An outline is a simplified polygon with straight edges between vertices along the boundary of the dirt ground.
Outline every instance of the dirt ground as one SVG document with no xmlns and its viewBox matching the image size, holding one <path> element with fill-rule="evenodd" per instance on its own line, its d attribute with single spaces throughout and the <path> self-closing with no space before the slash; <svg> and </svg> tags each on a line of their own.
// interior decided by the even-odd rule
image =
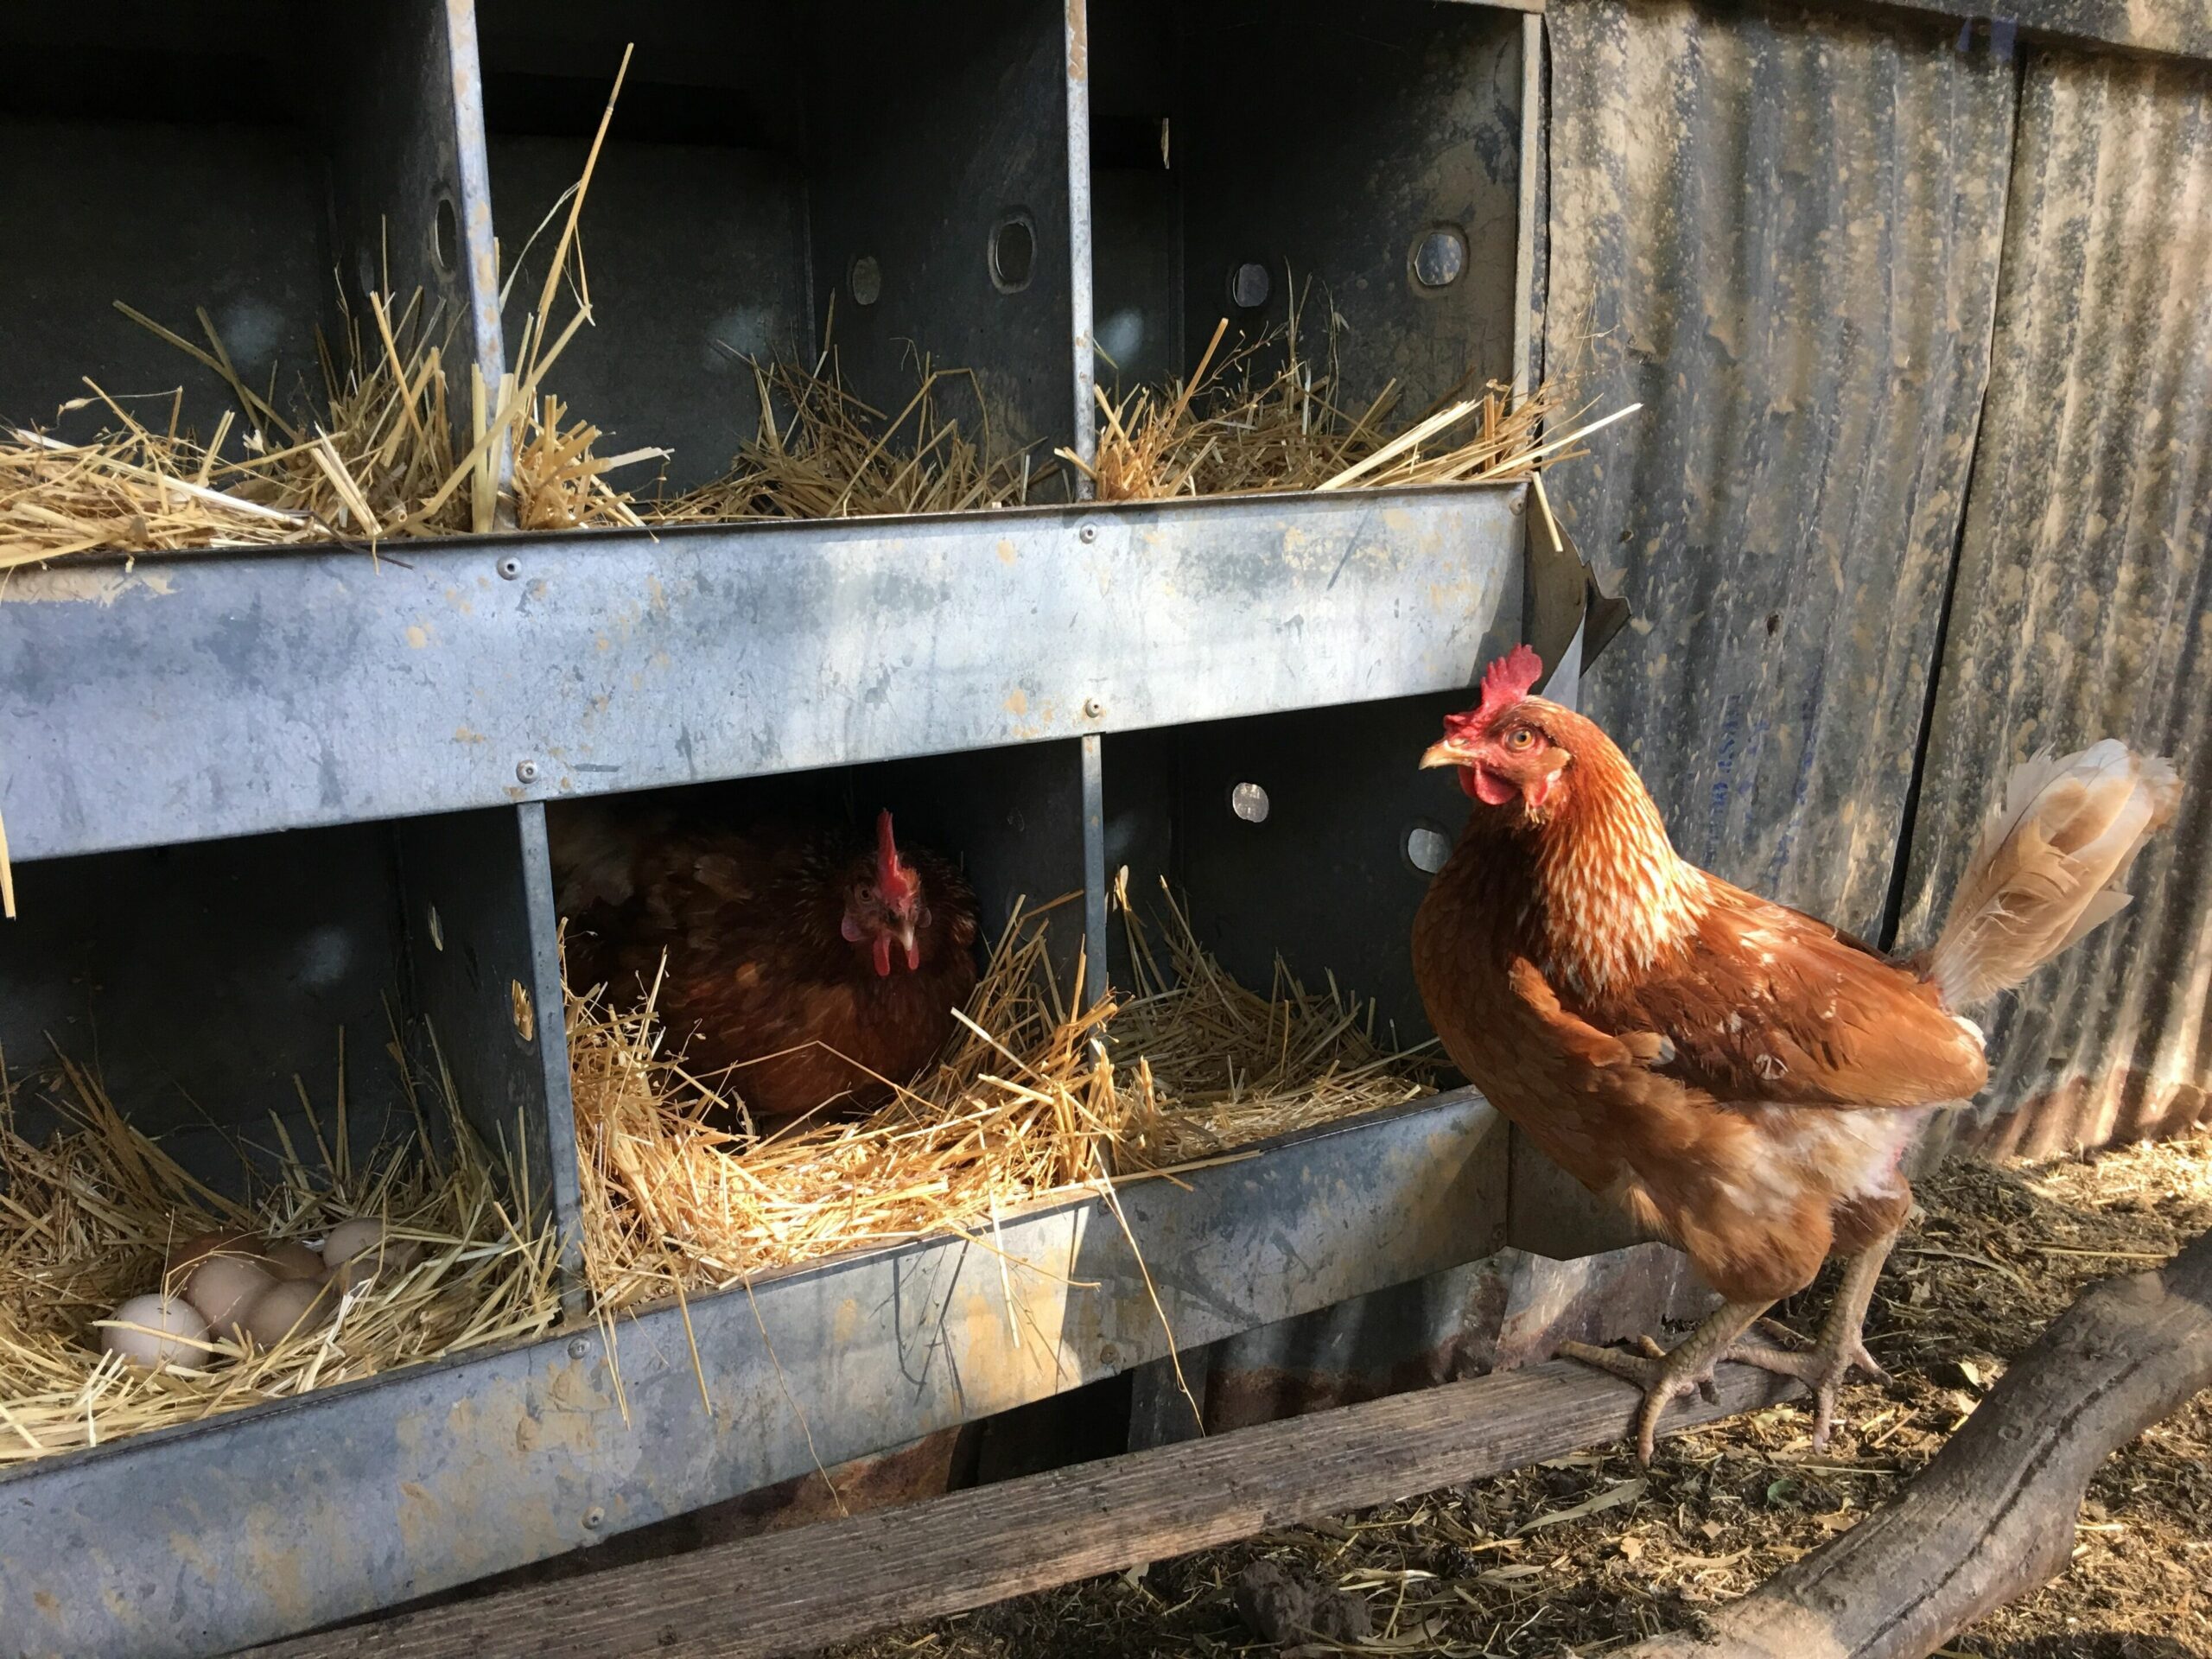
<svg viewBox="0 0 2212 1659">
<path fill-rule="evenodd" d="M 2042 1326 L 2092 1281 L 2154 1264 L 2212 1222 L 2212 1134 L 2015 1170 L 1958 1165 L 1920 1183 L 1922 1208 L 1885 1272 L 1868 1325 L 1871 1345 L 1898 1381 L 1852 1388 L 1829 1452 L 1811 1452 L 1805 1410 L 1794 1403 L 1665 1441 L 1648 1477 L 1624 1451 L 1596 1452 L 976 1611 L 840 1650 L 843 1659 L 1103 1659 L 1106 1656 L 1376 1653 L 1547 1656 L 1599 1655 L 1662 1630 L 1683 1629 L 1859 1519 L 1922 1467 Z M 2212 1659 L 2212 1391 L 2114 1456 L 2090 1491 L 2071 1567 L 2062 1579 L 1956 1637 L 1942 1654 L 1989 1659 Z M 1815 1329 L 1831 1286 L 1828 1279 L 1781 1311 L 1799 1332 Z M 1288 1604 L 1306 1635 L 1268 1638 Z"/>
</svg>

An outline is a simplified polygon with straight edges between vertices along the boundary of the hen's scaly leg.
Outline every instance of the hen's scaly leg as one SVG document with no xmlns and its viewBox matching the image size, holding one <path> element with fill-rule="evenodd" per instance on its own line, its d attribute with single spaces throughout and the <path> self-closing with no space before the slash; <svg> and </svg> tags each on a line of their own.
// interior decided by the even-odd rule
<svg viewBox="0 0 2212 1659">
<path fill-rule="evenodd" d="M 1762 1344 L 1738 1344 L 1727 1357 L 1802 1380 L 1813 1389 L 1816 1407 L 1811 1446 L 1817 1452 L 1827 1449 L 1839 1389 L 1854 1364 L 1874 1381 L 1887 1383 L 1890 1376 L 1873 1358 L 1863 1342 L 1863 1325 L 1880 1271 L 1897 1235 L 1892 1232 L 1851 1258 L 1834 1305 L 1816 1345 L 1808 1351 L 1785 1351 Z"/>
<path fill-rule="evenodd" d="M 1652 1460 L 1656 1425 L 1669 1404 L 1695 1391 L 1710 1391 L 1715 1366 L 1721 1358 L 1738 1357 L 1738 1339 L 1772 1305 L 1763 1302 L 1726 1302 L 1670 1351 L 1662 1351 L 1648 1337 L 1643 1339 L 1644 1353 L 1637 1354 L 1576 1342 L 1560 1343 L 1558 1354 L 1604 1369 L 1643 1388 L 1646 1396 L 1636 1419 L 1637 1451 L 1641 1462 L 1648 1467 Z M 1786 1360 L 1810 1356 L 1783 1355 Z"/>
</svg>

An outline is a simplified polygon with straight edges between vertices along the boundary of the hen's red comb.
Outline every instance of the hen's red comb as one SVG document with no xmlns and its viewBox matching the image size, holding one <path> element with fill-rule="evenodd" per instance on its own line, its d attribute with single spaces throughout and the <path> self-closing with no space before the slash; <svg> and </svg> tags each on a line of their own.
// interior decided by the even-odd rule
<svg viewBox="0 0 2212 1659">
<path fill-rule="evenodd" d="M 888 810 L 880 811 L 877 830 L 878 849 L 878 887 L 885 899 L 894 902 L 909 899 L 915 896 L 918 885 L 916 876 L 899 859 L 893 837 L 892 816 Z"/>
<path fill-rule="evenodd" d="M 1543 665 L 1540 657 L 1524 643 L 1487 666 L 1481 682 L 1480 711 L 1488 714 L 1509 706 L 1526 696 L 1541 676 Z"/>
</svg>

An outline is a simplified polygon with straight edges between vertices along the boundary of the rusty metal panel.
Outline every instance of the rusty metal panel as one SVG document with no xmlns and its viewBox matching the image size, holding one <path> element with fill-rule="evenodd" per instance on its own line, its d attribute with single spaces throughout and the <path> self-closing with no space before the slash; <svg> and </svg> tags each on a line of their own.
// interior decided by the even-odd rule
<svg viewBox="0 0 2212 1659">
<path fill-rule="evenodd" d="M 1684 855 L 1745 885 L 1872 931 L 1885 907 L 1985 382 L 2003 218 L 2017 65 L 1955 47 L 1956 29 L 1891 17 L 1879 23 L 1767 5 L 1709 9 L 1681 1 L 1564 0 L 1549 10 L 1552 105 L 1546 367 L 1605 410 L 1639 399 L 1645 408 L 1556 476 L 1552 499 L 1609 590 L 1625 592 L 1639 620 L 1585 679 L 1585 706 L 1624 744 L 1650 784 Z"/>
<path fill-rule="evenodd" d="M 2021 1109 L 1968 1139 L 1999 1150 L 2043 1150 L 2178 1128 L 2204 1108 L 2212 949 L 2212 73 L 2197 67 L 2035 51 L 2026 64 L 1989 399 L 1975 469 L 1911 849 L 1902 939 L 1928 938 L 2009 766 L 2046 745 L 2063 751 L 2108 734 L 2174 757 L 2188 788 L 2180 819 L 2137 863 L 2133 910 L 2058 958 L 1993 1014 L 1992 1103 Z"/>
</svg>

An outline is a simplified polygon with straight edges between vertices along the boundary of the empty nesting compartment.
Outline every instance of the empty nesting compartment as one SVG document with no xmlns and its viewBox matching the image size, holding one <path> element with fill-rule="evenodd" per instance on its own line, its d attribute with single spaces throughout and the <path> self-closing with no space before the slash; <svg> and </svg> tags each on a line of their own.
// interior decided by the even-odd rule
<svg viewBox="0 0 2212 1659">
<path fill-rule="evenodd" d="M 1127 868 L 1128 891 L 1141 916 L 1160 908 L 1163 880 L 1177 896 L 1195 940 L 1238 983 L 1264 989 L 1282 972 L 1318 996 L 1335 989 L 1383 1050 L 1414 1050 L 1432 1036 L 1413 979 L 1408 944 L 1414 913 L 1465 821 L 1465 804 L 1448 774 L 1419 770 L 1419 755 L 1435 738 L 1442 715 L 1465 707 L 1470 693 L 1454 692 L 1277 714 L 1109 737 L 1104 751 L 1105 851 L 1109 869 Z M 1136 979 L 1125 938 L 1115 934 L 1109 958 L 1117 986 Z"/>
<path fill-rule="evenodd" d="M 1300 357 L 1322 359 L 1332 306 L 1345 322 L 1334 342 L 1342 379 L 1336 400 L 1356 411 L 1395 382 L 1400 424 L 1454 393 L 1513 379 L 1522 129 L 1522 17 L 1510 11 L 1441 0 L 1393 0 L 1355 9 L 1310 0 L 1262 4 L 1260 0 L 1134 1 L 1089 10 L 1096 328 L 1101 385 L 1163 385 L 1193 372 L 1223 319 L 1231 344 L 1285 323 L 1294 290 L 1301 295 Z"/>
<path fill-rule="evenodd" d="M 11 67 L 0 98 L 0 304 L 8 320 L 9 350 L 0 357 L 0 418 L 78 439 L 121 422 L 99 402 L 55 418 L 64 401 L 93 397 L 86 376 L 156 432 L 169 426 L 169 393 L 184 388 L 183 427 L 207 437 L 237 398 L 223 376 L 118 311 L 125 302 L 210 354 L 226 354 L 240 383 L 289 415 L 300 386 L 321 389 L 316 331 L 337 340 L 340 274 L 355 310 L 372 285 L 409 296 L 420 288 L 446 325 L 466 321 L 455 149 L 442 6 L 411 0 L 346 18 L 272 0 L 227 0 L 186 8 L 127 0 L 87 7 L 10 7 L 0 22 L 0 49 Z M 239 460 L 243 429 L 226 451 Z"/>
<path fill-rule="evenodd" d="M 614 10 L 577 0 L 486 0 L 478 10 L 492 190 L 502 254 L 519 276 L 505 311 L 510 347 L 537 296 L 561 220 L 540 226 L 578 177 L 627 44 L 635 48 L 580 220 L 594 317 L 548 378 L 575 413 L 608 431 L 613 447 L 668 446 L 667 486 L 679 491 L 721 475 L 760 420 L 751 359 L 811 363 L 830 342 L 848 388 L 886 416 L 896 416 L 918 386 L 918 353 L 940 368 L 974 372 L 937 394 L 964 434 L 1002 452 L 1035 444 L 1039 468 L 1071 438 L 1073 404 L 1065 25 L 1058 0 L 984 0 L 925 9 L 879 0 L 791 5 L 659 0 Z"/>
</svg>

